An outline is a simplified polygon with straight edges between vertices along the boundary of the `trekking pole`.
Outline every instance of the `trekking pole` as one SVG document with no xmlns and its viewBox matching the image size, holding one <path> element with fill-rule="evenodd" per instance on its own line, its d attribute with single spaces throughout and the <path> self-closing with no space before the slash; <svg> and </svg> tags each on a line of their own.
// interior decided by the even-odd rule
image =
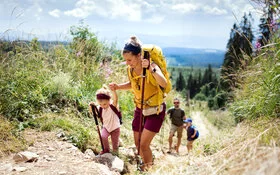
<svg viewBox="0 0 280 175">
<path fill-rule="evenodd" d="M 140 106 L 141 112 L 140 117 L 139 130 L 138 145 L 138 155 L 140 155 L 140 144 L 142 131 L 143 123 L 143 116 L 142 111 L 143 113 L 144 96 L 145 84 L 146 72 L 146 68 L 143 68 L 142 83 L 142 87 L 141 102 L 141 108 Z M 144 59 L 148 59 L 148 61 L 150 56 L 148 51 L 144 51 Z"/>
<path fill-rule="evenodd" d="M 97 107 L 95 105 L 91 104 L 90 106 L 91 106 L 92 111 L 95 122 L 97 129 L 101 145 L 102 149 L 103 152 L 104 150 L 104 148 L 101 135 L 100 131 L 97 116 L 98 118 L 99 114 Z"/>
</svg>

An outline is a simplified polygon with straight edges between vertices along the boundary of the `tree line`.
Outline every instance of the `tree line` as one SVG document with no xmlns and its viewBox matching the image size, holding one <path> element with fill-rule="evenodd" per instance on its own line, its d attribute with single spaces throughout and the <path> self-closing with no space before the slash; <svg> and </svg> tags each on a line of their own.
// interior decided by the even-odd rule
<svg viewBox="0 0 280 175">
<path fill-rule="evenodd" d="M 219 74 L 213 72 L 211 65 L 202 73 L 200 69 L 198 73 L 190 73 L 187 78 L 183 76 L 182 72 L 177 76 L 174 85 L 176 90 L 182 92 L 186 97 L 191 99 L 208 101 L 208 107 L 211 109 L 215 109 L 224 108 L 228 102 L 231 102 L 235 99 L 233 93 L 236 88 L 240 88 L 240 79 L 238 75 L 241 70 L 245 70 L 261 48 L 270 42 L 272 35 L 279 29 L 279 15 L 280 8 L 278 0 L 267 1 L 255 0 L 255 2 L 264 5 L 263 10 L 264 14 L 260 19 L 258 33 L 254 34 L 252 25 L 254 20 L 250 12 L 244 14 L 239 24 L 234 23 L 230 32 L 230 36 L 227 45 L 223 63 Z"/>
</svg>

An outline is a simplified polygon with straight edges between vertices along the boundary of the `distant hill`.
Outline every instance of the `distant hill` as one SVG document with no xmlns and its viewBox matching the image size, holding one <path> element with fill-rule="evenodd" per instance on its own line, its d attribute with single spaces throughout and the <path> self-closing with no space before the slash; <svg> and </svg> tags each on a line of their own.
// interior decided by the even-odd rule
<svg viewBox="0 0 280 175">
<path fill-rule="evenodd" d="M 202 49 L 186 48 L 170 47 L 166 47 L 168 48 L 163 48 L 163 52 L 167 60 L 168 65 L 173 66 L 189 66 L 200 67 L 204 67 L 210 64 L 214 67 L 220 67 L 222 64 L 224 59 L 225 51 L 213 49 Z"/>
</svg>

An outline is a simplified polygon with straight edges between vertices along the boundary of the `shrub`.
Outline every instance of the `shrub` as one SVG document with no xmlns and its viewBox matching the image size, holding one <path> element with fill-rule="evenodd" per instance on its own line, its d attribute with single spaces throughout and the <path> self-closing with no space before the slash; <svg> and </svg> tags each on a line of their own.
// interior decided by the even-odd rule
<svg viewBox="0 0 280 175">
<path fill-rule="evenodd" d="M 194 100 L 205 101 L 207 100 L 207 98 L 203 93 L 199 93 L 195 95 Z"/>
</svg>

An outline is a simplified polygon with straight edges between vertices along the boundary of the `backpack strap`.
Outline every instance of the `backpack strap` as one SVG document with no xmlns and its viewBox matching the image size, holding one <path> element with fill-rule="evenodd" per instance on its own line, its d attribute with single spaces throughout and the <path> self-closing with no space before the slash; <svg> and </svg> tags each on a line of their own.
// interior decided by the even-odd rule
<svg viewBox="0 0 280 175">
<path fill-rule="evenodd" d="M 110 107 L 119 118 L 120 122 L 121 125 L 122 123 L 122 115 L 121 111 L 118 110 L 114 105 L 110 104 Z"/>
</svg>

